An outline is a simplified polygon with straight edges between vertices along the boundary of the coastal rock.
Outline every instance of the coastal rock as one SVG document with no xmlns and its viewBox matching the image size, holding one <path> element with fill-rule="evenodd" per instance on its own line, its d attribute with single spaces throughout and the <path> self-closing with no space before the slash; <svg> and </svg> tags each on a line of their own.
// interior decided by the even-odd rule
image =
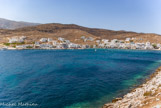
<svg viewBox="0 0 161 108">
<path fill-rule="evenodd" d="M 148 105 L 153 103 L 160 100 L 161 98 L 161 92 L 160 94 L 161 88 L 161 67 L 159 68 L 158 68 L 154 74 L 152 74 L 150 78 L 146 83 L 132 91 L 132 92 L 129 93 L 124 96 L 123 97 L 123 98 L 119 100 L 115 99 L 118 101 L 111 103 L 106 104 L 102 107 L 105 108 L 144 108 L 145 105 L 147 106 Z M 156 108 L 158 107 L 154 107 L 152 108 Z M 146 108 L 148 107 L 145 107 Z"/>
<path fill-rule="evenodd" d="M 111 103 L 107 104 L 106 104 L 102 107 L 105 108 L 113 108 L 113 104 Z"/>
</svg>

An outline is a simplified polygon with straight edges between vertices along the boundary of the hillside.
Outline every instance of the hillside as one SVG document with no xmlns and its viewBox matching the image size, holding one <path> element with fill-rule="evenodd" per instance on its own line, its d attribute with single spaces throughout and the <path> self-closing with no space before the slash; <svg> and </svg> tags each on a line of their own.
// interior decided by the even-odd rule
<svg viewBox="0 0 161 108">
<path fill-rule="evenodd" d="M 23 35 L 27 36 L 28 40 L 33 41 L 35 41 L 43 37 L 47 37 L 55 39 L 58 37 L 62 37 L 68 39 L 77 43 L 82 43 L 79 40 L 81 36 L 92 37 L 93 37 L 96 39 L 110 39 L 108 40 L 115 39 L 124 39 L 130 37 L 134 37 L 136 38 L 138 42 L 142 42 L 147 41 L 161 43 L 161 36 L 156 34 L 137 33 L 133 32 L 119 31 L 115 31 L 103 29 L 89 28 L 76 25 L 72 24 L 59 24 L 53 23 L 55 24 L 44 24 L 30 27 L 26 27 L 13 30 L 0 30 L 0 41 L 5 41 L 4 37 L 18 36 L 22 36 Z"/>
<path fill-rule="evenodd" d="M 0 19 L 0 29 L 15 29 L 29 26 L 40 25 L 37 23 L 33 23 L 23 22 L 19 22 L 5 19 L 1 18 Z"/>
</svg>

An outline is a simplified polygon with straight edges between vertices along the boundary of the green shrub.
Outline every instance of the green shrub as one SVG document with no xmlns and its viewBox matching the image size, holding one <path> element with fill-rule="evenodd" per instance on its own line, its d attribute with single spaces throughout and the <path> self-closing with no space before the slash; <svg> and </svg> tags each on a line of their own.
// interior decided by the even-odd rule
<svg viewBox="0 0 161 108">
<path fill-rule="evenodd" d="M 25 48 L 32 48 L 34 47 L 28 46 Z"/>
<path fill-rule="evenodd" d="M 152 94 L 152 92 L 150 91 L 148 91 L 144 93 L 144 96 L 151 96 Z"/>
<path fill-rule="evenodd" d="M 155 44 L 151 45 L 156 49 L 157 49 L 157 45 Z"/>
<path fill-rule="evenodd" d="M 10 43 L 4 43 L 4 45 L 9 46 L 10 46 Z"/>
<path fill-rule="evenodd" d="M 13 46 L 18 45 L 22 45 L 26 43 L 24 42 L 20 42 L 22 43 L 4 43 L 4 45 L 8 46 L 12 45 Z"/>
</svg>

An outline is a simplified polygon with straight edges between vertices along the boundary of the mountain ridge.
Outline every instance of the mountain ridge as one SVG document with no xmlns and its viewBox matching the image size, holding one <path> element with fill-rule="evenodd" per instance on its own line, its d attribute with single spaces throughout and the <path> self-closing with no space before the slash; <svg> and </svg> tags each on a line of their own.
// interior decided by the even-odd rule
<svg viewBox="0 0 161 108">
<path fill-rule="evenodd" d="M 0 18 L 0 29 L 15 29 L 24 27 L 33 26 L 39 25 L 39 23 L 35 23 L 20 21 L 14 21 L 2 18 Z"/>
</svg>

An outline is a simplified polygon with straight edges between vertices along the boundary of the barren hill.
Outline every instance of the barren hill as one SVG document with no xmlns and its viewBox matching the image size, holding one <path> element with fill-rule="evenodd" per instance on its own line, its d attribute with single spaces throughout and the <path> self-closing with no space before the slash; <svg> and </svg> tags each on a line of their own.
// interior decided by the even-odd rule
<svg viewBox="0 0 161 108">
<path fill-rule="evenodd" d="M 0 30 L 0 34 L 1 40 L 4 40 L 4 37 L 16 36 L 20 36 L 24 35 L 28 37 L 29 40 L 34 41 L 35 41 L 43 37 L 47 37 L 55 39 L 58 37 L 62 37 L 68 39 L 77 43 L 81 43 L 80 37 L 83 36 L 89 37 L 93 37 L 96 39 L 110 39 L 108 40 L 115 39 L 124 39 L 130 37 L 134 37 L 138 39 L 136 40 L 140 42 L 145 41 L 147 41 L 161 43 L 161 36 L 156 34 L 151 34 L 141 33 L 122 31 L 116 31 L 103 29 L 91 28 L 84 27 L 73 24 L 58 24 L 54 23 L 52 24 L 44 24 L 30 27 L 26 27 L 13 30 Z"/>
</svg>

